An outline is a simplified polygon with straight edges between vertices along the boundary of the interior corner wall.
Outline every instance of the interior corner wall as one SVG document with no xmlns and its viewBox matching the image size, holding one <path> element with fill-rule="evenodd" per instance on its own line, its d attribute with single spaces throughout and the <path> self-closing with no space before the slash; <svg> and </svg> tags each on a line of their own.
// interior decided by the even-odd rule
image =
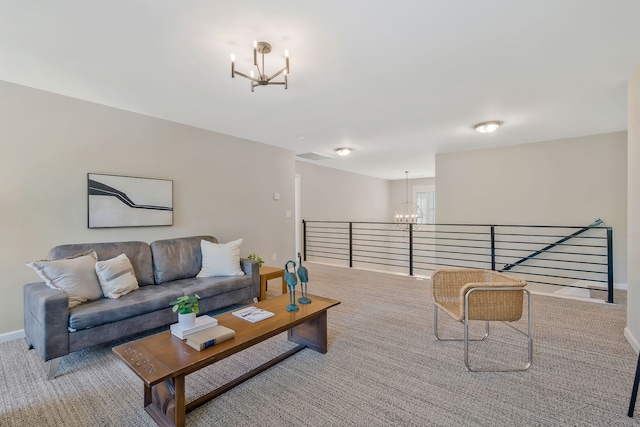
<svg viewBox="0 0 640 427">
<path fill-rule="evenodd" d="M 627 305 L 627 325 L 625 331 L 625 335 L 636 351 L 640 351 L 640 312 L 638 308 L 640 304 L 640 66 L 638 66 L 631 75 L 628 82 L 628 216 L 628 256 L 629 262 L 627 266 L 628 276 Z"/>
<path fill-rule="evenodd" d="M 614 283 L 627 285 L 627 131 L 606 134 L 461 152 L 436 154 L 436 198 L 438 223 L 557 225 L 588 225 L 600 217 L 607 226 L 613 227 L 614 247 Z"/>
<path fill-rule="evenodd" d="M 5 302 L 0 314 L 0 335 L 23 329 L 22 284 L 39 281 L 38 276 L 24 265 L 29 261 L 46 258 L 51 247 L 67 243 L 136 240 L 150 242 L 158 239 L 205 234 L 216 236 L 222 242 L 243 238 L 241 256 L 254 252 L 268 254 L 276 252 L 282 260 L 295 251 L 294 220 L 285 213 L 294 210 L 295 161 L 291 151 L 26 87 L 0 81 L 0 164 L 0 209 L 2 216 L 0 223 L 0 291 Z M 173 180 L 174 225 L 165 227 L 142 227 L 99 229 L 87 229 L 87 172 Z M 272 195 L 280 192 L 280 200 L 276 201 Z"/>
<path fill-rule="evenodd" d="M 301 219 L 311 221 L 389 221 L 389 181 L 381 179 L 353 173 L 300 161 L 295 161 L 296 174 L 300 175 L 301 199 Z"/>
</svg>

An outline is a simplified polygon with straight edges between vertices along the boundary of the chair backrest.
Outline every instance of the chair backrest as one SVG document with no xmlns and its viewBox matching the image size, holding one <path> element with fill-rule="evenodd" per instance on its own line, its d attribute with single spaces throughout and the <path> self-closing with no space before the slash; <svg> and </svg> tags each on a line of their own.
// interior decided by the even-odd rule
<svg viewBox="0 0 640 427">
<path fill-rule="evenodd" d="M 526 287 L 526 282 L 502 273 L 490 270 L 474 269 L 443 269 L 435 272 L 432 276 L 432 295 L 436 303 L 448 303 L 448 311 L 460 321 L 464 316 L 464 301 L 465 295 L 470 289 L 483 288 L 510 287 L 522 288 Z M 468 299 L 469 320 L 506 321 L 515 321 L 521 319 L 523 311 L 524 290 L 516 289 L 514 290 L 477 290 L 470 293 Z"/>
<path fill-rule="evenodd" d="M 497 321 L 518 321 L 522 316 L 523 312 L 524 290 L 478 290 L 478 288 L 470 288 L 468 296 L 468 320 L 474 320 Z"/>
</svg>

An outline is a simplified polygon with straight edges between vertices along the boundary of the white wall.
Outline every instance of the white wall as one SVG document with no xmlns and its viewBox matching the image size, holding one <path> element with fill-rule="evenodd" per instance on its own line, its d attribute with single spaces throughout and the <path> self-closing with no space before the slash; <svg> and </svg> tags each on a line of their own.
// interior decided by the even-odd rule
<svg viewBox="0 0 640 427">
<path fill-rule="evenodd" d="M 627 132 L 618 132 L 607 134 L 470 151 L 436 155 L 436 194 L 438 223 L 509 224 L 544 225 L 589 225 L 597 218 L 604 220 L 606 225 L 613 227 L 614 245 L 614 282 L 621 284 L 627 284 Z"/>
<path fill-rule="evenodd" d="M 279 261 L 295 255 L 293 218 L 286 218 L 285 211 L 294 211 L 294 188 L 295 164 L 292 152 L 282 149 L 4 82 L 0 82 L 0 163 L 0 211 L 2 215 L 0 222 L 0 291 L 5 302 L 0 313 L 0 334 L 22 329 L 22 287 L 24 283 L 39 281 L 38 276 L 24 265 L 31 260 L 45 258 L 52 246 L 67 243 L 133 240 L 151 241 L 166 238 L 210 233 L 223 242 L 243 237 L 242 253 L 278 254 Z M 88 172 L 168 179 L 174 180 L 174 225 L 170 227 L 155 227 L 104 229 L 87 229 L 87 176 Z M 273 201 L 274 192 L 280 192 L 281 200 Z"/>
<path fill-rule="evenodd" d="M 392 222 L 394 221 L 393 214 L 395 207 L 402 203 L 406 203 L 407 183 L 406 179 L 394 180 L 390 181 L 390 203 L 387 221 Z M 414 187 L 421 186 L 431 186 L 435 185 L 435 178 L 421 178 L 411 179 L 408 180 L 408 198 L 410 203 L 414 203 L 413 198 Z"/>
<path fill-rule="evenodd" d="M 389 181 L 320 166 L 302 161 L 295 161 L 296 173 L 300 175 L 301 183 L 301 218 L 305 220 L 334 221 L 389 221 L 390 216 L 389 205 Z"/>
<path fill-rule="evenodd" d="M 628 223 L 628 257 L 630 261 L 627 267 L 628 275 L 627 308 L 627 326 L 625 330 L 625 335 L 637 352 L 640 350 L 640 313 L 637 308 L 640 307 L 640 172 L 640 66 L 638 66 L 631 75 L 628 84 Z"/>
</svg>

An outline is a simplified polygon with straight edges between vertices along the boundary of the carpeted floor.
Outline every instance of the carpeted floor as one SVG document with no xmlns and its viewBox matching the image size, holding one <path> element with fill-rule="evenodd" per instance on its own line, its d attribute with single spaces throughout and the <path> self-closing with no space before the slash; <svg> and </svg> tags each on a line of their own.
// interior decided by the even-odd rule
<svg viewBox="0 0 640 427">
<path fill-rule="evenodd" d="M 428 280 L 310 263 L 305 264 L 310 274 L 309 292 L 341 300 L 341 304 L 329 311 L 329 352 L 323 355 L 307 349 L 187 415 L 187 426 L 610 426 L 640 425 L 640 421 L 626 417 L 637 356 L 623 337 L 627 306 L 589 303 L 568 299 L 534 295 L 534 363 L 530 371 L 514 373 L 468 373 L 464 367 L 461 342 L 435 342 L 433 334 L 433 313 Z M 46 381 L 44 364 L 21 340 L 0 344 L 0 426 L 150 426 L 154 424 L 142 408 L 142 382 L 110 352 L 114 344 L 96 347 L 69 355 L 61 360 L 57 379 Z M 187 377 L 188 400 L 256 366 L 292 346 L 283 334 Z M 524 359 L 526 339 L 511 328 L 500 325 L 492 329 L 490 341 L 472 346 L 472 361 L 511 363 Z M 442 316 L 442 334 L 461 334 L 462 326 Z M 269 290 L 270 295 L 279 293 L 279 285 Z M 525 329 L 523 320 L 515 326 Z"/>
</svg>

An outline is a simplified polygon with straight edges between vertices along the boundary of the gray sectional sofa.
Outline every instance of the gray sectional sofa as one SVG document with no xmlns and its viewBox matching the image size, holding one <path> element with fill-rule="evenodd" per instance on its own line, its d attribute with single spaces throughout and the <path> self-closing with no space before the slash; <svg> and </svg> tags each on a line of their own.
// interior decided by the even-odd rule
<svg viewBox="0 0 640 427">
<path fill-rule="evenodd" d="M 196 236 L 155 241 L 150 244 L 137 241 L 125 242 L 77 244 L 57 246 L 50 251 L 49 259 L 57 260 L 95 249 L 99 261 L 110 259 L 123 253 L 127 255 L 134 269 L 139 288 L 116 299 L 101 298 L 69 308 L 68 296 L 59 290 L 50 288 L 43 282 L 24 284 L 24 328 L 28 343 L 45 361 L 50 361 L 49 379 L 55 376 L 60 357 L 75 351 L 177 322 L 177 314 L 171 310 L 170 302 L 183 295 L 199 294 L 200 314 L 239 303 L 251 303 L 253 298 L 259 296 L 260 287 L 259 266 L 257 262 L 241 257 L 240 266 L 245 276 L 196 277 L 202 266 L 201 240 L 218 243 L 213 236 Z"/>
</svg>

